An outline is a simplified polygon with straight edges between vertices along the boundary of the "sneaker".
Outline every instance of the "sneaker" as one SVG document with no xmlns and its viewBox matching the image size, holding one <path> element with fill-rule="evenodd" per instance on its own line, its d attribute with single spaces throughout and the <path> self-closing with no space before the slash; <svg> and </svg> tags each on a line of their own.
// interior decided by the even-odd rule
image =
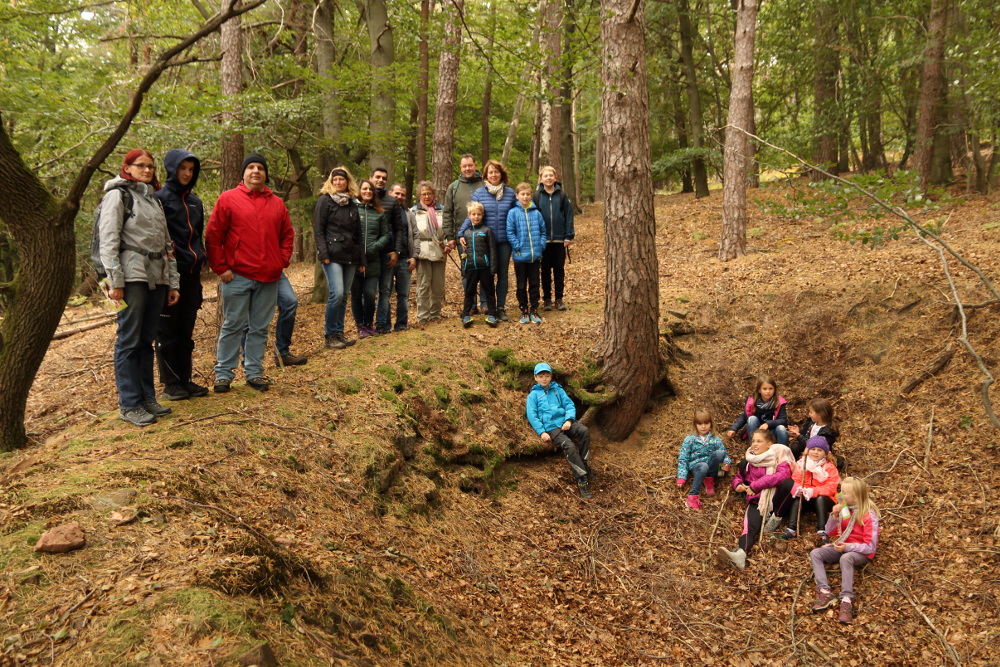
<svg viewBox="0 0 1000 667">
<path fill-rule="evenodd" d="M 500 309 L 498 315 L 498 320 L 501 322 L 509 322 L 510 320 L 504 309 Z"/>
<path fill-rule="evenodd" d="M 486 323 L 492 328 L 496 328 L 498 324 L 498 319 L 491 315 L 486 317 Z"/>
<path fill-rule="evenodd" d="M 778 538 L 788 540 L 797 538 L 797 531 L 790 528 L 786 527 L 783 532 L 779 533 Z"/>
<path fill-rule="evenodd" d="M 812 613 L 818 613 L 827 609 L 836 601 L 837 597 L 830 590 L 821 590 L 811 608 Z"/>
<path fill-rule="evenodd" d="M 159 396 L 162 400 L 175 401 L 185 400 L 190 398 L 190 394 L 183 385 L 176 384 L 169 384 L 165 386 L 163 393 Z"/>
<path fill-rule="evenodd" d="M 325 347 L 328 349 L 343 349 L 347 347 L 346 343 L 344 343 L 336 334 L 333 334 L 325 336 Z"/>
<path fill-rule="evenodd" d="M 225 393 L 230 392 L 231 380 L 227 379 L 216 379 L 213 389 L 215 393 Z"/>
<path fill-rule="evenodd" d="M 142 427 L 155 423 L 158 420 L 156 416 L 148 412 L 143 407 L 137 407 L 120 410 L 120 419 L 135 426 Z"/>
<path fill-rule="evenodd" d="M 551 300 L 547 299 L 543 301 L 543 305 L 542 310 L 545 311 L 550 311 L 553 309 L 553 305 Z"/>
<path fill-rule="evenodd" d="M 586 499 L 592 499 L 592 494 L 590 490 L 588 481 L 586 478 L 582 478 L 577 481 L 578 490 L 581 498 Z"/>
<path fill-rule="evenodd" d="M 744 570 L 746 566 L 746 552 L 740 548 L 730 551 L 720 546 L 718 553 L 719 557 L 739 570 Z"/>
<path fill-rule="evenodd" d="M 377 327 L 375 330 L 376 335 L 385 335 L 391 333 L 391 329 L 386 327 Z"/>
<path fill-rule="evenodd" d="M 157 417 L 164 416 L 171 413 L 171 409 L 160 404 L 154 400 L 144 402 L 142 406 L 145 411 Z"/>
<path fill-rule="evenodd" d="M 528 311 L 522 311 L 522 315 L 519 321 L 522 324 L 529 324 L 531 321 Z"/>
<path fill-rule="evenodd" d="M 464 315 L 462 318 L 462 324 L 464 328 L 468 328 L 472 326 L 473 321 L 471 316 L 469 315 Z"/>
<path fill-rule="evenodd" d="M 473 306 L 470 311 L 470 315 L 476 315 L 480 314 L 480 310 L 477 306 Z"/>
<path fill-rule="evenodd" d="M 820 531 L 817 533 L 818 543 L 819 547 L 825 546 L 830 544 L 830 539 L 828 535 L 824 531 Z"/>
<path fill-rule="evenodd" d="M 713 496 L 715 493 L 715 481 L 713 477 L 706 477 L 703 482 L 704 489 L 707 496 Z"/>
<path fill-rule="evenodd" d="M 262 377 L 256 377 L 252 378 L 247 378 L 247 385 L 254 389 L 258 391 L 264 392 L 268 390 L 270 386 L 270 382 L 266 378 Z"/>
<path fill-rule="evenodd" d="M 530 322 L 534 324 L 542 324 L 542 318 L 538 315 L 537 311 L 532 311 L 530 314 Z"/>
<path fill-rule="evenodd" d="M 365 339 L 374 335 L 374 330 L 369 327 L 362 326 L 357 327 L 358 331 L 358 339 Z"/>
<path fill-rule="evenodd" d="M 346 346 L 354 345 L 357 341 L 357 339 L 347 339 L 342 331 L 341 333 L 335 334 L 334 335 L 338 340 Z"/>
<path fill-rule="evenodd" d="M 555 309 L 559 311 L 564 311 L 568 310 L 568 308 L 565 304 L 562 299 L 557 299 L 555 302 Z"/>
<path fill-rule="evenodd" d="M 699 511 L 701 510 L 701 503 L 698 495 L 688 495 L 686 500 L 686 504 L 687 508 Z"/>
<path fill-rule="evenodd" d="M 185 390 L 186 390 L 191 398 L 201 397 L 207 395 L 210 390 L 206 387 L 189 381 L 183 385 Z"/>
<path fill-rule="evenodd" d="M 851 599 L 844 598 L 841 602 L 838 618 L 838 622 L 842 624 L 850 624 L 853 619 L 853 607 Z"/>
</svg>

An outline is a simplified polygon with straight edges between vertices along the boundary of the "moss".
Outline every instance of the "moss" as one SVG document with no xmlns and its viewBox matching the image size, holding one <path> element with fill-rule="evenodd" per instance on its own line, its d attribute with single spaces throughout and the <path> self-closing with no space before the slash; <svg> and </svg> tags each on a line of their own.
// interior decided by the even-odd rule
<svg viewBox="0 0 1000 667">
<path fill-rule="evenodd" d="M 359 378 L 352 376 L 345 376 L 334 379 L 334 385 L 341 393 L 349 395 L 357 394 L 361 391 L 363 384 Z"/>
<path fill-rule="evenodd" d="M 443 407 L 449 404 L 451 401 L 450 389 L 446 385 L 438 384 L 433 387 L 434 394 L 439 404 Z"/>
<path fill-rule="evenodd" d="M 466 405 L 470 405 L 484 402 L 484 398 L 481 394 L 471 391 L 463 390 L 459 392 L 459 401 Z"/>
<path fill-rule="evenodd" d="M 388 402 L 393 403 L 397 405 L 401 404 L 400 399 L 394 391 L 382 390 L 378 392 L 379 397 Z"/>
<path fill-rule="evenodd" d="M 385 377 L 393 391 L 398 394 L 404 392 L 404 379 L 394 367 L 386 365 L 382 365 L 376 368 L 376 372 L 377 372 Z"/>
</svg>

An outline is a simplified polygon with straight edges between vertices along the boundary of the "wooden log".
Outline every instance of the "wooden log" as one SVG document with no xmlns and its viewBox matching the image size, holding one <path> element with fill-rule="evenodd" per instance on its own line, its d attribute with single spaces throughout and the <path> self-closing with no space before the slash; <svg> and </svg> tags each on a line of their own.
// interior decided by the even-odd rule
<svg viewBox="0 0 1000 667">
<path fill-rule="evenodd" d="M 918 373 L 909 380 L 900 388 L 898 396 L 892 407 L 896 407 L 902 399 L 903 396 L 907 395 L 926 380 L 933 377 L 947 366 L 954 355 L 955 351 L 953 344 L 949 343 L 945 349 L 925 368 Z"/>
</svg>

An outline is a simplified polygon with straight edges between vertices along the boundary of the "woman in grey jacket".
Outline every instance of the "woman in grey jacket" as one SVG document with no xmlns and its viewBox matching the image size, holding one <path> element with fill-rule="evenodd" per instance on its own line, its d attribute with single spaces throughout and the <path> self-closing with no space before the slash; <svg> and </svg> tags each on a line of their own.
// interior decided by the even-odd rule
<svg viewBox="0 0 1000 667">
<path fill-rule="evenodd" d="M 156 401 L 154 379 L 154 342 L 158 329 L 160 313 L 165 303 L 173 306 L 179 299 L 179 277 L 166 220 L 161 203 L 153 194 L 158 187 L 153 156 L 146 150 L 134 149 L 126 155 L 119 176 L 108 181 L 104 187 L 105 194 L 100 206 L 99 235 L 101 261 L 107 274 L 108 296 L 113 301 L 124 305 L 117 315 L 118 326 L 114 357 L 115 377 L 119 395 L 120 419 L 137 426 L 149 425 L 171 411 Z"/>
</svg>

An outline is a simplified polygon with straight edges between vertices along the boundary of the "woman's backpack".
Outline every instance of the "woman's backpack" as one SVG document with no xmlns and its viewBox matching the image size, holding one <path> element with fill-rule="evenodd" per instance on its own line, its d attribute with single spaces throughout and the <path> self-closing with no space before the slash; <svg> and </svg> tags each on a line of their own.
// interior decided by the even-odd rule
<svg viewBox="0 0 1000 667">
<path fill-rule="evenodd" d="M 100 213 L 104 198 L 99 201 L 93 213 L 91 252 L 91 262 L 98 280 L 104 279 L 107 275 L 107 271 L 103 264 L 100 254 Z M 129 188 L 124 186 L 118 186 L 114 188 L 120 191 L 124 208 L 123 225 L 133 214 L 133 196 Z"/>
</svg>

